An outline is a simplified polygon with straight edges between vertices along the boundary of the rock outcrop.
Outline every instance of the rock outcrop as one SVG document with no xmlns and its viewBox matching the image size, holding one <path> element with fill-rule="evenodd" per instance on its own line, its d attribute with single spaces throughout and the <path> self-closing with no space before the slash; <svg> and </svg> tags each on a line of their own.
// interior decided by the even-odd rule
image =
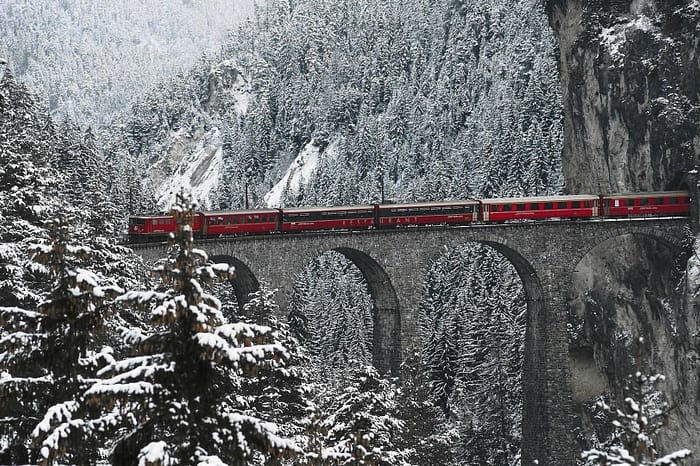
<svg viewBox="0 0 700 466">
<path fill-rule="evenodd" d="M 559 42 L 561 78 L 565 113 L 565 137 L 562 158 L 567 191 L 572 193 L 665 190 L 682 187 L 685 173 L 695 165 L 700 155 L 700 1 L 694 0 L 548 0 L 547 5 L 550 22 Z"/>
<path fill-rule="evenodd" d="M 558 39 L 565 126 L 562 165 L 568 193 L 613 192 L 685 189 L 695 187 L 687 172 L 697 168 L 700 157 L 700 0 L 547 0 L 549 21 Z M 577 265 L 570 298 L 571 337 L 570 341 L 574 402 L 578 406 L 581 447 L 591 446 L 591 438 L 604 438 L 609 433 L 592 406 L 599 397 L 621 400 L 628 375 L 637 371 L 666 373 L 665 396 L 675 407 L 659 444 L 663 451 L 684 447 L 700 453 L 700 413 L 697 408 L 700 397 L 700 325 L 700 304 L 696 294 L 698 274 L 687 273 L 683 280 L 683 258 L 653 241 L 630 237 L 597 247 L 584 261 Z M 697 260 L 691 259 L 688 271 L 697 270 Z"/>
</svg>

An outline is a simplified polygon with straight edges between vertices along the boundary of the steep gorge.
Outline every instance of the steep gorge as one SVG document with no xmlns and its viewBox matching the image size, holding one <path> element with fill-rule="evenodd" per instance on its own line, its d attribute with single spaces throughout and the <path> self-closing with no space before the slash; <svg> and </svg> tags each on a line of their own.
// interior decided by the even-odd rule
<svg viewBox="0 0 700 466">
<path fill-rule="evenodd" d="M 688 172 L 696 168 L 700 154 L 700 3 L 696 0 L 548 0 L 546 9 L 559 46 L 559 63 L 565 119 L 562 164 L 567 193 L 643 191 L 689 188 Z M 570 297 L 571 341 L 574 400 L 578 411 L 579 441 L 587 447 L 593 435 L 602 440 L 605 436 L 592 407 L 597 398 L 622 400 L 628 375 L 638 370 L 647 373 L 664 372 L 668 377 L 663 393 L 674 408 L 669 427 L 660 441 L 663 452 L 686 446 L 697 453 L 700 449 L 700 414 L 698 410 L 700 367 L 698 363 L 700 307 L 692 277 L 683 280 L 684 260 L 655 242 L 638 238 L 621 238 L 616 243 L 598 246 L 577 268 Z M 696 258 L 690 257 L 688 271 L 695 269 Z"/>
<path fill-rule="evenodd" d="M 548 7 L 550 22 L 559 43 L 561 80 L 565 113 L 565 140 L 562 155 L 567 192 L 611 192 L 674 189 L 682 186 L 684 174 L 694 166 L 700 156 L 700 25 L 700 3 L 696 0 L 622 0 L 614 1 L 592 0 L 549 0 Z"/>
</svg>

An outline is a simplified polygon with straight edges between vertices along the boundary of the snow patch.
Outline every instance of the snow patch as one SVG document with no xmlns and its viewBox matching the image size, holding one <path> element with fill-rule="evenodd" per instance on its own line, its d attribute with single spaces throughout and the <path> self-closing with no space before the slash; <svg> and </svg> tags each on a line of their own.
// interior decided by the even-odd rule
<svg viewBox="0 0 700 466">
<path fill-rule="evenodd" d="M 656 29 L 649 17 L 645 15 L 641 15 L 625 23 L 617 24 L 609 28 L 605 28 L 601 31 L 600 38 L 601 43 L 608 51 L 613 61 L 618 62 L 622 61 L 625 55 L 622 51 L 623 47 L 626 42 L 629 33 L 637 30 L 645 32 L 655 31 Z"/>
<path fill-rule="evenodd" d="M 139 457 L 139 466 L 160 465 L 164 466 L 174 464 L 168 453 L 169 447 L 164 441 L 155 441 L 157 442 L 152 442 L 140 450 L 138 457 Z"/>
<path fill-rule="evenodd" d="M 194 201 L 201 208 L 206 209 L 210 207 L 210 194 L 217 187 L 219 175 L 223 162 L 222 137 L 218 128 L 213 128 L 205 133 L 199 138 L 195 138 L 195 146 L 190 149 L 189 138 L 183 129 L 174 134 L 170 150 L 166 156 L 158 161 L 150 169 L 152 176 L 158 178 L 157 173 L 163 171 L 168 171 L 164 165 L 169 164 L 175 164 L 172 174 L 163 178 L 161 182 L 153 180 L 156 187 L 156 197 L 159 210 L 168 211 L 175 199 L 175 195 L 183 189 L 191 194 Z"/>
<path fill-rule="evenodd" d="M 282 178 L 264 197 L 265 205 L 269 208 L 285 207 L 285 199 L 296 197 L 310 181 L 316 170 L 322 157 L 327 157 L 336 153 L 340 138 L 336 137 L 331 142 L 326 149 L 322 152 L 317 142 L 313 140 L 306 145 L 290 165 Z"/>
</svg>

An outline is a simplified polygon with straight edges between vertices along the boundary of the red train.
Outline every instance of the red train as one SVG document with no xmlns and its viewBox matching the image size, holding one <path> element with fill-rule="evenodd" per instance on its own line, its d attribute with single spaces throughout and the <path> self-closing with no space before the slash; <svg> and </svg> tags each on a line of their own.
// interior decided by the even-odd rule
<svg viewBox="0 0 700 466">
<path fill-rule="evenodd" d="M 338 207 L 317 207 L 247 210 L 215 212 L 197 212 L 192 218 L 192 227 L 197 237 L 214 237 L 224 235 L 244 235 L 298 232 L 312 230 L 391 228 L 402 226 L 441 225 L 465 225 L 476 222 L 485 223 L 527 220 L 612 218 L 654 216 L 688 216 L 690 212 L 690 200 L 688 192 L 674 191 L 628 194 L 553 196 L 545 197 L 511 198 L 404 204 L 380 204 Z M 129 220 L 129 240 L 133 242 L 154 241 L 161 240 L 176 229 L 173 217 L 164 214 L 131 216 Z"/>
</svg>

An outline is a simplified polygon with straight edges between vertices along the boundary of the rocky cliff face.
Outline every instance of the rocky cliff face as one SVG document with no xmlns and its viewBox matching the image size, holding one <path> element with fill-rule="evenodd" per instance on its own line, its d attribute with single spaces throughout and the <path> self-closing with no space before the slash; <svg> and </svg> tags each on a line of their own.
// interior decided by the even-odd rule
<svg viewBox="0 0 700 466">
<path fill-rule="evenodd" d="M 700 0 L 548 0 L 547 6 L 550 22 L 559 43 L 561 80 L 565 113 L 565 128 L 562 164 L 568 193 L 642 191 L 687 188 L 687 172 L 696 167 L 700 158 Z M 591 437 L 604 438 L 608 433 L 593 405 L 598 398 L 623 399 L 627 375 L 639 370 L 646 373 L 665 373 L 668 379 L 664 389 L 667 400 L 675 406 L 670 423 L 659 443 L 663 451 L 684 447 L 700 452 L 700 414 L 697 408 L 700 391 L 700 337 L 697 260 L 692 256 L 685 281 L 683 275 L 684 260 L 677 251 L 666 250 L 657 242 L 636 238 L 621 238 L 613 244 L 600 245 L 576 268 L 570 300 L 573 395 L 579 413 L 581 447 L 590 446 Z"/>
<path fill-rule="evenodd" d="M 560 51 L 560 67 L 565 113 L 565 139 L 562 157 L 567 191 L 572 193 L 658 190 L 682 187 L 684 173 L 694 166 L 700 155 L 700 2 L 696 0 L 548 0 L 547 5 L 551 25 L 558 39 Z"/>
</svg>

